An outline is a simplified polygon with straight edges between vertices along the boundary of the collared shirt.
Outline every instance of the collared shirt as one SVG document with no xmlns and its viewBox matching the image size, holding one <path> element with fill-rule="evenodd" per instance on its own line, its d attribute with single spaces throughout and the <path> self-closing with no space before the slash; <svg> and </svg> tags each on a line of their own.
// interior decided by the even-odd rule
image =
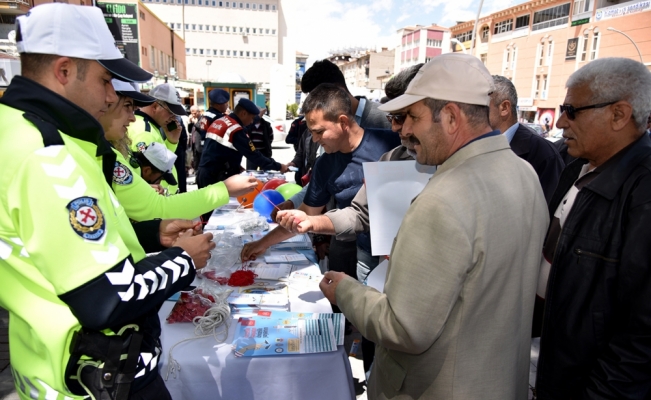
<svg viewBox="0 0 651 400">
<path fill-rule="evenodd" d="M 510 127 L 503 133 L 509 143 L 510 144 L 514 136 L 516 131 L 519 127 L 519 123 L 517 121 L 515 124 Z"/>
<path fill-rule="evenodd" d="M 363 97 L 362 97 L 358 99 L 359 101 L 357 109 L 355 115 L 355 120 L 357 124 L 361 126 L 361 122 L 363 113 L 367 99 Z"/>
</svg>

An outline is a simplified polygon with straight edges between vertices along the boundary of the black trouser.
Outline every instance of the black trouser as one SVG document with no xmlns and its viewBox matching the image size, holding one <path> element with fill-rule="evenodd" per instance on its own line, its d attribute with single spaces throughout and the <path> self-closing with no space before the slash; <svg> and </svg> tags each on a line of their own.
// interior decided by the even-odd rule
<svg viewBox="0 0 651 400">
<path fill-rule="evenodd" d="M 173 400 L 168 390 L 162 377 L 158 374 L 155 380 L 145 387 L 129 395 L 129 400 Z"/>
</svg>

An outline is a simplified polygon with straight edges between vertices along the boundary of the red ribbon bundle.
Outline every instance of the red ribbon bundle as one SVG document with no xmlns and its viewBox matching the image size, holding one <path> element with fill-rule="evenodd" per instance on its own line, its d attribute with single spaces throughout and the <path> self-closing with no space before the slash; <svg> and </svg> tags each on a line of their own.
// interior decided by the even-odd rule
<svg viewBox="0 0 651 400">
<path fill-rule="evenodd" d="M 248 263 L 243 263 L 241 268 L 232 273 L 232 274 L 228 281 L 228 285 L 231 286 L 239 287 L 252 285 L 256 276 L 258 276 L 251 271 L 252 270 L 248 270 Z"/>
</svg>

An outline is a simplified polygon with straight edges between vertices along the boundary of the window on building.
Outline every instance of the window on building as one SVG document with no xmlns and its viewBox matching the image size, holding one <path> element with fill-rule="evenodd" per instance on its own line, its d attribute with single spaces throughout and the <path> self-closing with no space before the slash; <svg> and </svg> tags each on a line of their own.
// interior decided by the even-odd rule
<svg viewBox="0 0 651 400">
<path fill-rule="evenodd" d="M 190 55 L 190 53 L 191 49 L 189 48 L 184 49 L 186 50 L 186 55 Z"/>
<path fill-rule="evenodd" d="M 548 28 L 561 25 L 568 23 L 570 8 L 570 2 L 565 4 L 539 11 L 534 13 L 532 31 Z"/>
<path fill-rule="evenodd" d="M 232 28 L 232 32 L 235 33 L 237 33 L 237 29 L 234 25 Z"/>
<path fill-rule="evenodd" d="M 239 8 L 242 9 L 244 8 L 244 3 L 240 2 L 239 4 Z"/>
<path fill-rule="evenodd" d="M 266 52 L 265 55 L 266 58 L 269 58 L 269 52 Z"/>
<path fill-rule="evenodd" d="M 255 28 L 253 28 L 253 34 L 256 34 L 257 33 L 257 29 Z"/>
<path fill-rule="evenodd" d="M 276 59 L 274 58 L 276 58 L 276 53 L 272 53 L 272 58 Z"/>
<path fill-rule="evenodd" d="M 140 11 L 139 14 L 140 18 L 143 20 L 145 20 L 145 16 L 144 12 Z"/>
<path fill-rule="evenodd" d="M 253 58 L 256 58 L 257 56 L 257 52 L 254 51 L 253 54 Z"/>
<path fill-rule="evenodd" d="M 464 42 L 470 41 L 472 38 L 472 30 L 465 32 L 453 36 L 454 38 L 463 43 Z"/>
<path fill-rule="evenodd" d="M 213 32 L 216 32 L 217 31 L 217 27 L 218 26 L 214 25 L 212 27 Z"/>
<path fill-rule="evenodd" d="M 255 10 L 257 9 L 257 4 L 255 3 L 252 4 L 252 9 Z"/>
<path fill-rule="evenodd" d="M 192 24 L 192 30 L 196 30 L 196 24 Z"/>
<path fill-rule="evenodd" d="M 598 31 L 596 27 L 593 36 L 592 45 L 590 53 L 590 59 L 591 61 L 596 59 L 597 57 L 600 36 Z"/>
<path fill-rule="evenodd" d="M 215 7 L 216 5 L 216 1 L 214 0 L 212 0 L 212 6 Z"/>
<path fill-rule="evenodd" d="M 198 30 L 202 31 L 203 30 L 203 26 L 204 25 L 200 24 L 197 26 L 199 27 Z"/>
<path fill-rule="evenodd" d="M 269 4 L 265 4 L 265 10 L 269 11 L 270 7 L 270 5 Z"/>
<path fill-rule="evenodd" d="M 197 54 L 197 50 L 198 49 L 194 48 L 192 50 L 193 55 L 196 55 Z"/>
<path fill-rule="evenodd" d="M 204 49 L 199 49 L 199 53 L 200 55 L 204 55 Z"/>
<path fill-rule="evenodd" d="M 548 83 L 546 74 L 539 74 L 541 75 L 536 75 L 535 88 L 534 98 L 544 100 L 548 99 L 547 98 L 547 87 Z"/>
<path fill-rule="evenodd" d="M 545 45 L 546 44 L 542 43 L 538 46 L 539 53 L 538 51 L 538 63 L 537 61 L 538 66 L 542 66 L 543 64 L 544 57 Z"/>
<path fill-rule="evenodd" d="M 226 54 L 229 58 L 231 55 L 231 51 L 230 50 L 226 50 Z"/>
<path fill-rule="evenodd" d="M 226 26 L 226 32 L 230 32 L 230 27 L 228 26 Z"/>
<path fill-rule="evenodd" d="M 219 50 L 219 54 L 220 56 L 224 56 L 224 50 Z"/>
<path fill-rule="evenodd" d="M 176 25 L 176 29 L 181 29 L 181 23 L 177 23 Z"/>
<path fill-rule="evenodd" d="M 578 14 L 585 13 L 591 11 L 591 9 L 593 1 L 591 0 L 575 0 L 574 3 L 573 10 L 573 14 Z"/>
<path fill-rule="evenodd" d="M 272 35 L 276 35 L 276 31 L 274 28 L 272 31 Z"/>
<path fill-rule="evenodd" d="M 244 51 L 239 51 L 239 55 L 240 57 L 244 57 Z"/>
<path fill-rule="evenodd" d="M 494 29 L 494 34 L 498 34 L 507 32 L 512 30 L 513 28 L 513 21 L 514 20 L 510 19 L 495 24 Z"/>
<path fill-rule="evenodd" d="M 185 24 L 185 30 L 189 30 L 189 24 Z"/>
<path fill-rule="evenodd" d="M 223 26 L 219 26 L 219 32 L 223 32 L 224 31 L 223 27 L 224 28 Z"/>
<path fill-rule="evenodd" d="M 269 34 L 269 29 L 266 29 L 265 33 L 268 34 Z"/>
<path fill-rule="evenodd" d="M 529 27 L 530 21 L 530 14 L 528 14 L 516 18 L 515 27 L 515 29 L 524 28 Z"/>
<path fill-rule="evenodd" d="M 552 64 L 553 48 L 553 40 L 550 38 L 549 37 L 547 44 L 547 51 L 546 65 L 548 66 Z"/>
<path fill-rule="evenodd" d="M 202 0 L 196 0 L 198 1 L 198 5 L 202 5 Z"/>
<path fill-rule="evenodd" d="M 587 29 L 584 33 L 583 39 L 581 40 L 580 51 L 580 60 L 581 62 L 586 61 L 587 55 L 587 50 L 589 46 L 589 35 Z"/>
<path fill-rule="evenodd" d="M 276 11 L 276 5 L 272 5 L 272 11 Z"/>
<path fill-rule="evenodd" d="M 243 33 L 244 29 L 243 31 L 244 28 L 243 27 L 239 27 L 239 32 L 242 33 Z"/>
<path fill-rule="evenodd" d="M 247 34 L 250 33 L 250 27 L 249 29 L 247 26 L 246 31 Z"/>
<path fill-rule="evenodd" d="M 481 32 L 481 36 L 482 42 L 483 42 L 489 38 L 489 32 L 490 30 L 488 26 L 483 26 Z"/>
<path fill-rule="evenodd" d="M 223 1 L 219 1 L 218 4 L 219 7 L 223 7 Z"/>
<path fill-rule="evenodd" d="M 250 57 L 250 52 L 248 51 L 246 51 L 246 57 Z"/>
<path fill-rule="evenodd" d="M 250 3 L 246 3 L 245 6 L 246 9 L 249 9 L 250 7 Z"/>
<path fill-rule="evenodd" d="M 441 47 L 442 43 L 442 41 L 441 40 L 433 39 L 427 39 L 427 43 L 426 41 L 428 47 Z"/>
<path fill-rule="evenodd" d="M 230 7 L 230 2 L 226 1 L 228 2 L 225 2 L 225 7 Z"/>
<path fill-rule="evenodd" d="M 484 53 L 480 55 L 480 59 L 483 64 L 486 65 L 487 61 L 487 53 Z"/>
</svg>

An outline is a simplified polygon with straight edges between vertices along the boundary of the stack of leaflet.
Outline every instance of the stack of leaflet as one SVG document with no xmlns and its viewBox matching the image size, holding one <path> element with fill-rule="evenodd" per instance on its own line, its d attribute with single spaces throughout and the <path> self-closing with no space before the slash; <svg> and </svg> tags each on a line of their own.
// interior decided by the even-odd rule
<svg viewBox="0 0 651 400">
<path fill-rule="evenodd" d="M 302 314 L 301 318 L 298 313 L 284 313 L 287 318 L 279 318 L 271 317 L 276 314 L 272 312 L 269 316 L 259 315 L 248 318 L 240 318 L 232 346 L 234 353 L 237 357 L 244 357 L 274 355 L 285 355 L 306 354 L 336 351 L 338 343 L 337 332 L 340 332 L 341 344 L 343 344 L 343 318 L 340 317 L 335 328 L 335 318 L 321 317 L 328 314 Z"/>
<path fill-rule="evenodd" d="M 247 269 L 252 271 L 256 275 L 256 279 L 266 280 L 281 281 L 285 281 L 289 279 L 293 269 L 293 265 L 285 263 L 279 263 L 269 264 L 261 262 L 253 262 L 248 265 Z"/>
<path fill-rule="evenodd" d="M 306 313 L 282 311 L 262 310 L 257 312 L 256 318 L 265 318 L 279 320 L 302 319 L 328 319 L 332 320 L 334 329 L 335 338 L 337 345 L 344 345 L 345 319 L 342 313 Z"/>
<path fill-rule="evenodd" d="M 234 315 L 251 315 L 256 313 L 261 310 L 287 311 L 289 308 L 289 297 L 288 288 L 286 283 L 279 283 L 257 282 L 250 286 L 242 287 L 232 293 L 228 298 L 228 302 L 231 307 L 231 313 Z"/>
<path fill-rule="evenodd" d="M 298 249 L 312 249 L 312 243 L 310 237 L 306 234 L 299 234 L 283 241 L 277 244 L 271 246 L 271 249 L 289 248 Z"/>
</svg>

